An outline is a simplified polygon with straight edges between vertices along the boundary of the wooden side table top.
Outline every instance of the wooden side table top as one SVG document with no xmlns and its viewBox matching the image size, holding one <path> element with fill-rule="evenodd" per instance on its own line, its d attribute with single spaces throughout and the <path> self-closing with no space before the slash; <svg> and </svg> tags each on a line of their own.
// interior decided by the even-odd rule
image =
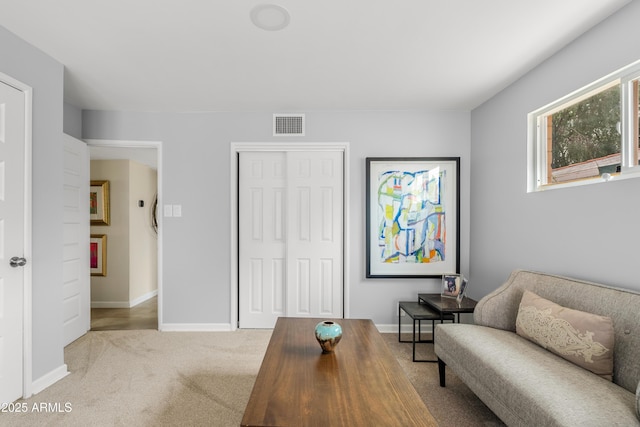
<svg viewBox="0 0 640 427">
<path fill-rule="evenodd" d="M 437 426 L 436 422 L 417 393 L 371 320 L 349 319 L 337 319 L 343 330 L 342 339 L 333 352 L 323 354 L 314 334 L 315 325 L 324 319 L 298 318 L 286 318 L 280 317 L 276 324 L 242 420 L 241 426 L 348 426 L 365 425 L 388 426 Z"/>
</svg>

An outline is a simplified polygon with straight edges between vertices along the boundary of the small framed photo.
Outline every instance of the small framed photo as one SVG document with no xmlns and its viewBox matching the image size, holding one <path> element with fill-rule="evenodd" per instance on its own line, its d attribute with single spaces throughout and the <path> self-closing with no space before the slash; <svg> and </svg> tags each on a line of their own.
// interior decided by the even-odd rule
<svg viewBox="0 0 640 427">
<path fill-rule="evenodd" d="M 91 225 L 110 225 L 110 204 L 109 181 L 91 181 L 90 186 L 90 208 L 90 217 Z"/>
<path fill-rule="evenodd" d="M 462 277 L 460 288 L 458 294 L 456 298 L 458 304 L 460 304 L 464 298 L 464 294 L 466 290 L 468 284 L 468 280 L 463 276 Z"/>
<path fill-rule="evenodd" d="M 462 285 L 464 277 L 460 274 L 446 274 L 442 276 L 442 290 L 441 295 L 444 297 L 457 298 L 461 290 Z"/>
<path fill-rule="evenodd" d="M 107 236 L 103 234 L 92 234 L 90 238 L 90 268 L 91 276 L 106 276 L 107 270 L 107 248 L 106 244 Z"/>
</svg>

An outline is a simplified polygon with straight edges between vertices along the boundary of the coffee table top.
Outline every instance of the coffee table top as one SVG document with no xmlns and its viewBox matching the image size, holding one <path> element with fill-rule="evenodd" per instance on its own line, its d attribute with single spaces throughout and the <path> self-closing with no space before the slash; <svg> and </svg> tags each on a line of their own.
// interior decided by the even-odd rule
<svg viewBox="0 0 640 427">
<path fill-rule="evenodd" d="M 471 313 L 474 311 L 477 301 L 465 296 L 459 304 L 458 303 L 455 298 L 445 297 L 441 296 L 441 294 L 429 293 L 418 293 L 418 300 L 424 302 L 428 305 L 443 313 Z"/>
<path fill-rule="evenodd" d="M 340 319 L 334 320 L 342 326 L 343 336 L 333 353 L 323 354 L 314 334 L 315 325 L 324 319 L 298 318 L 281 318 L 277 322 L 242 420 L 241 426 L 345 426 L 368 425 L 393 426 L 437 426 L 436 422 L 408 379 L 371 320 L 351 319 Z"/>
</svg>

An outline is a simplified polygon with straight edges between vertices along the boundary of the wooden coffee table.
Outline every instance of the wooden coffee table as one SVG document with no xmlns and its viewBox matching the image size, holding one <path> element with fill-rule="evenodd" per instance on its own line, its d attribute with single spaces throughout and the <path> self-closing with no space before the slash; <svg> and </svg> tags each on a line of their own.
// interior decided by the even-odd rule
<svg viewBox="0 0 640 427">
<path fill-rule="evenodd" d="M 314 334 L 315 325 L 324 319 L 296 318 L 281 318 L 277 321 L 241 423 L 243 426 L 437 426 L 436 422 L 417 393 L 371 320 L 349 319 L 336 320 L 343 328 L 343 337 L 333 353 L 323 354 Z"/>
</svg>

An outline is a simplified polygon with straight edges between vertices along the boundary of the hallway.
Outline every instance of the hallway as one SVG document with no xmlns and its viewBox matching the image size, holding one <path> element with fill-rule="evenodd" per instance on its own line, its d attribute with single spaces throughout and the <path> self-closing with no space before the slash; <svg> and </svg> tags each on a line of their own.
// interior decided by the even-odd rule
<svg viewBox="0 0 640 427">
<path fill-rule="evenodd" d="M 91 331 L 122 330 L 157 329 L 158 327 L 157 307 L 158 301 L 156 296 L 132 308 L 91 308 Z"/>
</svg>

